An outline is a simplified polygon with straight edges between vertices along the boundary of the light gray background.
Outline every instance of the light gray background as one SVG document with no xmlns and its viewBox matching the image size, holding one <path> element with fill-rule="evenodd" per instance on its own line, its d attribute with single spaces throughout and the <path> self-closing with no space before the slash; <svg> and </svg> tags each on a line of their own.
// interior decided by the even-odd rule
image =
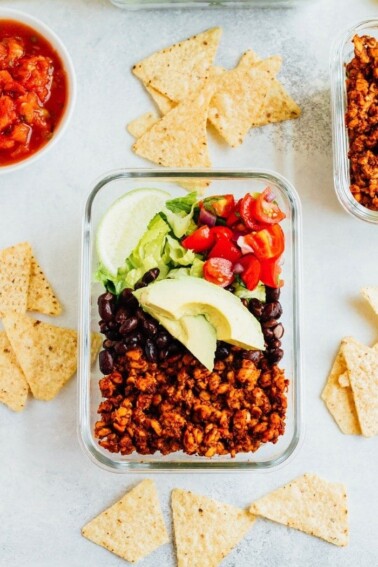
<svg viewBox="0 0 378 567">
<path fill-rule="evenodd" d="M 285 58 L 281 77 L 303 109 L 303 117 L 292 125 L 274 126 L 250 134 L 242 147 L 233 150 L 212 143 L 213 164 L 226 167 L 249 166 L 269 167 L 289 176 L 302 198 L 304 217 L 304 318 L 302 332 L 304 351 L 304 409 L 306 433 L 301 451 L 290 464 L 274 472 L 247 474 L 167 474 L 155 476 L 168 523 L 169 491 L 174 487 L 190 489 L 239 506 L 247 506 L 252 500 L 304 472 L 315 472 L 329 480 L 345 482 L 348 488 L 351 524 L 351 543 L 345 550 L 279 525 L 258 521 L 240 546 L 224 561 L 224 567 L 335 567 L 372 567 L 378 564 L 377 507 L 377 441 L 343 436 L 330 418 L 319 396 L 341 337 L 351 334 L 371 345 L 378 337 L 378 320 L 358 294 L 362 285 L 378 285 L 377 229 L 348 216 L 338 204 L 333 190 L 328 61 L 330 46 L 336 34 L 363 19 L 378 16 L 378 3 L 371 0 L 313 0 L 294 10 L 211 10 L 130 12 L 118 10 L 104 0 L 17 0 L 0 4 L 23 9 L 44 20 L 62 37 L 73 58 L 78 80 L 78 101 L 71 125 L 61 142 L 41 161 L 17 173 L 0 176 L 0 248 L 27 239 L 31 241 L 39 259 L 65 305 L 65 313 L 59 323 L 75 326 L 77 321 L 80 227 L 84 201 L 95 178 L 114 167 L 147 165 L 130 152 L 131 137 L 125 131 L 126 123 L 153 106 L 130 71 L 132 64 L 153 51 L 217 24 L 225 30 L 216 63 L 231 67 L 246 48 L 253 48 L 262 56 L 280 53 Z M 24 413 L 17 415 L 0 406 L 0 567 L 119 567 L 125 562 L 81 537 L 79 528 L 143 477 L 136 475 L 116 475 L 99 469 L 81 452 L 76 435 L 76 379 L 71 382 L 52 403 L 30 400 Z M 147 567 L 174 566 L 173 549 L 167 544 L 140 564 Z"/>
</svg>

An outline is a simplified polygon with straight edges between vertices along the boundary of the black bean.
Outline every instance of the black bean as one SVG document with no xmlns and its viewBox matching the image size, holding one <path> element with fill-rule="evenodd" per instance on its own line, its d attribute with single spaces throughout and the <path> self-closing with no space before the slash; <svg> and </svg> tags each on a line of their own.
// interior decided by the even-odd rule
<svg viewBox="0 0 378 567">
<path fill-rule="evenodd" d="M 263 312 L 264 304 L 256 298 L 252 298 L 249 302 L 249 311 L 259 320 Z"/>
<path fill-rule="evenodd" d="M 117 355 L 121 356 L 125 354 L 126 353 L 128 349 L 126 345 L 123 341 L 119 341 L 115 343 L 115 349 L 114 349 Z"/>
<path fill-rule="evenodd" d="M 113 341 L 117 341 L 121 339 L 121 336 L 117 330 L 113 330 L 111 329 L 105 333 L 105 336 L 109 339 Z"/>
<path fill-rule="evenodd" d="M 120 326 L 119 331 L 122 335 L 128 334 L 129 333 L 133 331 L 137 328 L 139 322 L 137 317 L 138 316 L 134 315 L 132 316 L 127 318 L 124 323 Z"/>
<path fill-rule="evenodd" d="M 106 322 L 102 320 L 100 322 L 99 320 L 99 324 L 100 332 L 104 334 L 105 334 L 109 329 L 107 322 Z"/>
<path fill-rule="evenodd" d="M 155 339 L 155 342 L 157 346 L 159 349 L 163 349 L 167 347 L 171 339 L 167 332 L 162 331 L 158 333 Z"/>
<path fill-rule="evenodd" d="M 243 358 L 251 361 L 257 364 L 260 362 L 262 355 L 261 351 L 257 350 L 247 350 L 249 351 L 244 351 L 242 356 Z"/>
<path fill-rule="evenodd" d="M 133 312 L 137 309 L 139 304 L 137 300 L 133 294 L 132 295 L 133 290 L 130 288 L 125 288 L 122 292 L 119 299 L 120 305 L 121 305 L 128 309 L 129 312 Z"/>
<path fill-rule="evenodd" d="M 159 268 L 155 268 L 151 269 L 143 275 L 142 282 L 147 285 L 153 282 L 158 277 L 160 272 Z"/>
<path fill-rule="evenodd" d="M 106 339 L 103 341 L 103 345 L 102 345 L 104 349 L 109 349 L 113 348 L 114 344 L 114 341 L 108 340 L 110 339 Z"/>
<path fill-rule="evenodd" d="M 274 288 L 266 286 L 265 291 L 266 289 L 266 302 L 269 303 L 269 302 L 278 301 L 278 300 L 280 296 L 280 288 Z"/>
<path fill-rule="evenodd" d="M 148 285 L 145 283 L 141 280 L 140 280 L 135 284 L 134 288 L 135 290 L 146 287 Z"/>
<path fill-rule="evenodd" d="M 281 341 L 277 339 L 274 339 L 269 341 L 269 350 L 272 350 L 277 349 L 281 347 Z"/>
<path fill-rule="evenodd" d="M 230 286 L 225 287 L 225 290 L 230 291 L 232 293 L 234 293 L 235 289 L 233 285 L 228 285 Z"/>
<path fill-rule="evenodd" d="M 224 360 L 225 359 L 229 356 L 230 352 L 230 348 L 227 344 L 220 342 L 218 342 L 215 354 L 216 359 Z"/>
<path fill-rule="evenodd" d="M 284 328 L 282 324 L 280 323 L 273 329 L 273 333 L 276 339 L 280 339 L 283 337 L 284 333 Z"/>
<path fill-rule="evenodd" d="M 132 349 L 138 347 L 136 346 L 140 346 L 140 342 L 139 337 L 138 335 L 133 333 L 124 338 L 124 343 L 128 349 Z"/>
<path fill-rule="evenodd" d="M 245 308 L 246 307 L 248 308 L 249 301 L 247 300 L 249 299 L 243 298 L 242 297 L 241 301 Z"/>
<path fill-rule="evenodd" d="M 282 314 L 282 309 L 281 305 L 277 300 L 276 302 L 268 303 L 264 306 L 262 317 L 262 321 L 265 321 L 271 319 L 279 319 Z"/>
<path fill-rule="evenodd" d="M 128 316 L 128 312 L 124 307 L 120 307 L 116 312 L 115 317 L 115 321 L 119 324 L 121 325 L 127 320 Z"/>
<path fill-rule="evenodd" d="M 151 318 L 145 318 L 142 322 L 142 327 L 148 336 L 149 335 L 153 336 L 157 333 L 158 329 L 158 323 L 156 322 Z"/>
<path fill-rule="evenodd" d="M 268 358 L 271 363 L 275 363 L 279 362 L 282 358 L 284 354 L 283 350 L 279 348 L 277 349 L 273 349 L 272 351 L 268 351 Z"/>
<path fill-rule="evenodd" d="M 111 293 L 107 292 L 98 297 L 97 301 L 99 314 L 102 320 L 106 321 L 110 321 L 112 319 L 114 310 L 115 302 L 114 297 Z"/>
<path fill-rule="evenodd" d="M 108 351 L 104 350 L 99 353 L 99 361 L 100 371 L 105 375 L 109 374 L 112 372 L 114 363 L 113 362 L 113 357 Z"/>
<path fill-rule="evenodd" d="M 175 341 L 174 341 L 168 347 L 167 346 L 168 356 L 172 356 L 178 353 L 182 350 L 181 344 L 179 342 Z"/>
<path fill-rule="evenodd" d="M 261 323 L 262 327 L 264 330 L 270 328 L 274 328 L 278 323 L 276 319 L 269 319 L 267 320 L 266 320 Z"/>
<path fill-rule="evenodd" d="M 149 362 L 156 362 L 156 361 L 158 357 L 158 350 L 153 340 L 149 338 L 147 338 L 144 349 L 146 357 Z"/>
<path fill-rule="evenodd" d="M 138 308 L 135 314 L 139 321 L 144 321 L 146 316 L 144 311 L 140 308 Z"/>
<path fill-rule="evenodd" d="M 274 338 L 274 333 L 273 329 L 269 328 L 263 328 L 263 332 L 265 340 L 268 341 Z"/>
</svg>

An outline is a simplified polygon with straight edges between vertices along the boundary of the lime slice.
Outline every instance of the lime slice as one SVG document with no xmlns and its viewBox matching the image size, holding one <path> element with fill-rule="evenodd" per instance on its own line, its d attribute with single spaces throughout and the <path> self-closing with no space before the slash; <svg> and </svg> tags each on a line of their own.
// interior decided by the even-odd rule
<svg viewBox="0 0 378 567">
<path fill-rule="evenodd" d="M 118 270 L 135 247 L 146 230 L 149 222 L 157 212 L 161 211 L 170 194 L 162 190 L 149 188 L 143 188 L 131 191 L 114 202 L 104 215 L 97 230 L 96 245 L 99 260 L 105 269 L 115 276 Z"/>
</svg>

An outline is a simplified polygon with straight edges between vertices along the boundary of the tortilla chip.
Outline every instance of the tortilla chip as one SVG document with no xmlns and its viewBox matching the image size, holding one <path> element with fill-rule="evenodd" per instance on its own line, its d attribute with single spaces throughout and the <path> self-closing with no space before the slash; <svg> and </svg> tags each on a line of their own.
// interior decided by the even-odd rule
<svg viewBox="0 0 378 567">
<path fill-rule="evenodd" d="M 173 101 L 181 101 L 191 96 L 203 86 L 207 77 L 218 47 L 222 31 L 220 28 L 213 28 L 155 53 L 140 62 L 133 67 L 133 73 L 147 86 L 153 88 Z"/>
<path fill-rule="evenodd" d="M 159 121 L 158 116 L 151 112 L 148 112 L 137 118 L 128 124 L 127 128 L 129 132 L 133 137 L 138 138 L 142 136 L 146 132 L 156 123 Z"/>
<path fill-rule="evenodd" d="M 361 431 L 354 402 L 353 394 L 351 388 L 341 386 L 339 382 L 339 377 L 347 371 L 347 369 L 342 351 L 342 343 L 334 361 L 333 365 L 326 384 L 321 395 L 321 397 L 325 403 L 329 411 L 342 432 L 347 435 L 360 435 Z"/>
<path fill-rule="evenodd" d="M 175 167 L 210 167 L 211 164 L 208 151 L 206 127 L 208 109 L 210 100 L 216 86 L 216 81 L 210 81 L 205 86 L 195 97 L 186 100 L 179 104 L 134 143 L 133 149 L 136 154 L 160 165 Z"/>
<path fill-rule="evenodd" d="M 54 398 L 65 384 L 76 372 L 77 362 L 77 334 L 74 330 L 57 327 L 34 319 L 26 315 L 13 312 L 7 312 L 3 319 L 4 328 L 20 365 L 34 397 L 41 400 L 50 400 Z"/>
<path fill-rule="evenodd" d="M 361 290 L 361 292 L 363 296 L 370 304 L 376 314 L 378 314 L 378 287 L 366 287 Z"/>
<path fill-rule="evenodd" d="M 161 510 L 155 483 L 151 480 L 144 480 L 112 506 L 104 511 L 82 528 L 82 535 L 93 542 L 105 548 L 113 553 L 130 562 L 136 562 L 153 552 L 157 548 L 169 541 Z"/>
<path fill-rule="evenodd" d="M 62 307 L 45 275 L 34 256 L 31 257 L 31 267 L 27 303 L 27 311 L 34 311 L 49 315 L 59 315 L 62 311 Z"/>
<path fill-rule="evenodd" d="M 172 493 L 172 502 L 173 522 L 178 563 L 178 567 L 216 567 L 243 538 L 255 521 L 255 517 L 246 511 L 227 504 L 220 503 L 209 498 L 191 493 L 184 490 L 174 489 Z"/>
<path fill-rule="evenodd" d="M 155 103 L 162 115 L 166 114 L 175 107 L 177 103 L 171 100 L 167 97 L 152 87 L 147 85 L 144 85 L 146 89 Z"/>
<path fill-rule="evenodd" d="M 6 311 L 11 310 L 21 313 L 26 312 L 30 273 L 31 259 L 32 253 L 30 243 L 24 242 L 0 251 L 0 318 Z"/>
<path fill-rule="evenodd" d="M 346 490 L 343 484 L 328 482 L 312 474 L 305 474 L 288 484 L 253 503 L 250 508 L 251 513 L 299 530 L 322 539 L 339 546 L 347 546 L 349 537 L 347 499 Z"/>
<path fill-rule="evenodd" d="M 235 147 L 243 142 L 247 133 L 251 126 L 258 118 L 273 81 L 281 66 L 281 57 L 275 56 L 256 63 L 250 69 L 239 63 L 236 68 L 226 72 L 219 78 L 217 90 L 211 101 L 208 117 L 211 123 L 229 145 Z"/>
<path fill-rule="evenodd" d="M 5 332 L 0 332 L 0 402 L 4 403 L 12 410 L 17 412 L 24 409 L 27 399 L 29 388 L 24 375 L 18 363 L 9 341 Z"/>
<path fill-rule="evenodd" d="M 374 349 L 368 347 L 354 340 L 346 342 L 342 345 L 342 352 L 344 356 L 349 375 L 349 378 L 362 434 L 367 437 L 378 435 L 378 352 Z"/>
<path fill-rule="evenodd" d="M 275 79 L 267 95 L 265 103 L 262 108 L 259 115 L 252 124 L 252 127 L 260 127 L 271 123 L 275 123 L 296 118 L 300 116 L 301 110 L 297 103 L 292 99 L 283 86 L 277 79 Z"/>
</svg>

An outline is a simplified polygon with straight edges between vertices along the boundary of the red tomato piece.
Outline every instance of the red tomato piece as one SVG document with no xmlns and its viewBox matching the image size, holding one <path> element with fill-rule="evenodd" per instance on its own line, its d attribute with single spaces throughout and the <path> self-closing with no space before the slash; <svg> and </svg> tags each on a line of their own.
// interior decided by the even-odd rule
<svg viewBox="0 0 378 567">
<path fill-rule="evenodd" d="M 271 224 L 278 223 L 283 220 L 286 216 L 280 209 L 278 205 L 274 200 L 270 200 L 271 190 L 267 188 L 255 199 L 254 204 L 253 212 L 254 216 L 257 221 L 262 223 Z"/>
<path fill-rule="evenodd" d="M 226 287 L 232 283 L 234 276 L 232 269 L 232 264 L 229 260 L 221 258 L 212 258 L 207 260 L 204 264 L 203 269 L 203 274 L 205 279 L 210 282 L 214 284 L 218 285 L 222 287 Z"/>
<path fill-rule="evenodd" d="M 226 223 L 228 227 L 232 227 L 237 223 L 241 222 L 240 211 L 240 206 L 242 199 L 241 199 L 237 201 L 237 202 L 227 218 Z"/>
<path fill-rule="evenodd" d="M 244 267 L 244 271 L 242 272 L 240 276 L 243 282 L 248 290 L 254 290 L 260 280 L 261 266 L 260 262 L 257 257 L 253 254 L 247 254 L 240 259 L 238 263 L 239 263 Z"/>
<path fill-rule="evenodd" d="M 280 277 L 282 269 L 279 263 L 279 259 L 277 258 L 275 259 L 264 260 L 261 264 L 260 280 L 266 285 L 270 287 L 277 288 L 284 286 L 284 281 Z"/>
<path fill-rule="evenodd" d="M 265 259 L 276 258 L 282 254 L 284 250 L 284 234 L 279 224 L 275 224 L 267 227 L 259 231 L 249 234 L 244 237 L 245 241 L 253 250 L 256 256 L 261 260 Z"/>
<path fill-rule="evenodd" d="M 229 260 L 233 264 L 237 262 L 241 256 L 241 251 L 231 240 L 224 238 L 219 238 L 209 253 L 208 258 L 223 258 Z"/>
<path fill-rule="evenodd" d="M 185 248 L 190 249 L 197 253 L 205 252 L 207 250 L 211 248 L 214 243 L 215 238 L 210 229 L 207 225 L 203 225 L 197 229 L 191 234 L 182 240 L 181 244 Z"/>
<path fill-rule="evenodd" d="M 14 101 L 8 96 L 0 96 L 0 131 L 7 128 L 16 120 L 17 116 Z"/>
<path fill-rule="evenodd" d="M 225 226 L 216 226 L 212 228 L 211 227 L 211 231 L 214 236 L 216 241 L 217 240 L 222 238 L 231 239 L 233 236 L 233 231 L 229 228 Z"/>
<path fill-rule="evenodd" d="M 225 194 L 227 195 L 214 196 L 206 198 L 202 201 L 202 205 L 205 209 L 219 217 L 223 218 L 227 218 L 230 214 L 234 208 L 235 204 L 234 197 L 232 194 Z"/>
<path fill-rule="evenodd" d="M 50 97 L 51 87 L 53 75 L 53 66 L 50 58 L 39 55 L 40 56 L 24 57 L 15 71 L 15 76 L 26 89 L 36 93 L 41 101 L 44 102 Z"/>
</svg>

